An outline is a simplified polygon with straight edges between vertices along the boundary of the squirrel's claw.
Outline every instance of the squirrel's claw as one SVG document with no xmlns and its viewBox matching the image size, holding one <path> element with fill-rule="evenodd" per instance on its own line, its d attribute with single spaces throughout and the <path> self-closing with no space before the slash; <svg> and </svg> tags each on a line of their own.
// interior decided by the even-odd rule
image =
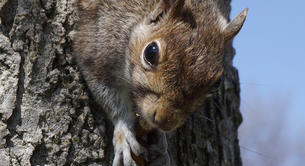
<svg viewBox="0 0 305 166">
<path fill-rule="evenodd" d="M 119 123 L 115 125 L 115 127 L 113 141 L 115 156 L 113 162 L 113 166 L 122 166 L 120 165 L 129 166 L 135 166 L 137 165 L 135 161 L 133 160 L 131 156 L 131 152 L 132 152 L 136 155 L 141 157 L 145 159 L 147 159 L 148 154 L 147 150 L 143 147 L 137 142 L 136 137 L 135 131 L 131 128 L 126 125 L 128 124 L 123 123 Z"/>
</svg>

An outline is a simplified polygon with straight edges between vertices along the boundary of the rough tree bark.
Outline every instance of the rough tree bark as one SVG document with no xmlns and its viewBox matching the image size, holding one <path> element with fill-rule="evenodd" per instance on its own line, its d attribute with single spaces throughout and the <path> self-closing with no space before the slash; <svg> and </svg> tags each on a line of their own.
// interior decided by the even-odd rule
<svg viewBox="0 0 305 166">
<path fill-rule="evenodd" d="M 93 101 L 75 64 L 72 59 L 71 50 L 72 39 L 70 35 L 78 18 L 74 4 L 74 0 L 0 0 L 0 131 L 0 165 L 106 165 L 110 165 L 113 158 L 112 133 L 113 127 L 99 106 Z M 234 50 L 231 45 L 227 47 L 225 63 L 226 69 L 224 76 L 224 83 L 221 90 L 196 111 L 182 127 L 175 131 L 167 134 L 172 165 L 210 165 L 237 166 L 242 165 L 240 155 L 237 134 L 237 129 L 242 120 L 239 110 L 239 80 L 237 71 L 232 65 Z M 230 11 L 230 0 L 224 0 L 224 7 Z"/>
</svg>

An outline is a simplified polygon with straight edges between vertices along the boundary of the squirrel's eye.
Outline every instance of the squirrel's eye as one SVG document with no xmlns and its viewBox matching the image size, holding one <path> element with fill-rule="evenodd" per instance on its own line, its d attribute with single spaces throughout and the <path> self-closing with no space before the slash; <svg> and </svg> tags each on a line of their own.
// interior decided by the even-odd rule
<svg viewBox="0 0 305 166">
<path fill-rule="evenodd" d="M 212 93 L 218 90 L 220 87 L 222 83 L 222 77 L 220 77 L 214 84 L 211 89 L 210 92 L 211 93 Z"/>
<path fill-rule="evenodd" d="M 159 55 L 159 52 L 158 47 L 156 43 L 153 43 L 149 44 L 146 48 L 144 52 L 144 59 L 148 64 L 152 66 L 156 66 Z"/>
</svg>

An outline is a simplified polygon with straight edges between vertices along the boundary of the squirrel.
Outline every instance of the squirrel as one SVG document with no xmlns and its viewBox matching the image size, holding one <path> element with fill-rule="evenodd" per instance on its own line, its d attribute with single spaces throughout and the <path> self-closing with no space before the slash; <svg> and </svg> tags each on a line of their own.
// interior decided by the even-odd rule
<svg viewBox="0 0 305 166">
<path fill-rule="evenodd" d="M 221 77 L 223 70 L 224 48 L 239 32 L 246 18 L 248 7 L 229 22 L 223 14 L 216 0 L 129 0 L 77 0 L 80 20 L 75 31 L 73 50 L 73 55 L 88 86 L 95 99 L 104 109 L 114 125 L 114 131 L 113 142 L 115 154 L 113 161 L 113 166 L 124 165 L 138 165 L 131 157 L 132 153 L 145 159 L 148 165 L 170 165 L 165 134 L 181 126 L 195 109 L 214 91 L 221 85 Z M 136 114 L 150 126 L 157 129 L 158 142 L 145 148 L 140 145 L 136 138 L 136 126 L 138 119 Z"/>
</svg>

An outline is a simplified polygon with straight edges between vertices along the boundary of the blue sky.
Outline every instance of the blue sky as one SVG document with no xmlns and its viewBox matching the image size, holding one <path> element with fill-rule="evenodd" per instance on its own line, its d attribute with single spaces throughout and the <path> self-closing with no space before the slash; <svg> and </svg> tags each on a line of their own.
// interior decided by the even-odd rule
<svg viewBox="0 0 305 166">
<path fill-rule="evenodd" d="M 305 140 L 304 134 L 305 130 L 305 89 L 303 85 L 305 82 L 305 18 L 305 0 L 299 0 L 287 1 L 280 0 L 274 1 L 232 0 L 231 19 L 245 8 L 249 7 L 248 15 L 245 23 L 241 31 L 234 40 L 233 45 L 237 51 L 232 64 L 239 70 L 240 81 L 241 85 L 241 111 L 244 117 L 244 121 L 240 130 L 244 135 L 240 136 L 241 142 L 247 144 L 244 140 L 249 138 L 253 138 L 252 132 L 247 130 L 244 126 L 249 127 L 250 124 L 259 125 L 249 121 L 259 121 L 266 125 L 277 123 L 282 125 L 280 129 L 275 130 L 270 126 L 270 132 L 264 133 L 267 135 L 282 134 L 282 141 L 281 146 L 288 148 L 295 147 L 292 143 L 296 140 Z M 274 165 L 298 165 L 298 163 L 305 162 L 305 159 L 301 159 L 291 150 L 290 156 L 285 154 L 286 158 L 280 157 L 283 161 Z M 248 148 L 258 150 L 261 143 L 253 143 Z M 277 158 L 271 148 L 270 154 L 264 154 L 264 152 L 258 152 L 273 158 Z M 252 116 L 255 112 L 257 119 L 247 117 Z M 266 158 L 262 156 L 252 153 L 253 156 L 260 156 L 257 158 Z M 305 153 L 305 149 L 301 149 L 300 152 Z M 257 165 L 252 163 L 246 165 Z M 261 118 L 264 116 L 269 118 Z M 269 145 L 261 145 L 267 147 Z"/>
</svg>

